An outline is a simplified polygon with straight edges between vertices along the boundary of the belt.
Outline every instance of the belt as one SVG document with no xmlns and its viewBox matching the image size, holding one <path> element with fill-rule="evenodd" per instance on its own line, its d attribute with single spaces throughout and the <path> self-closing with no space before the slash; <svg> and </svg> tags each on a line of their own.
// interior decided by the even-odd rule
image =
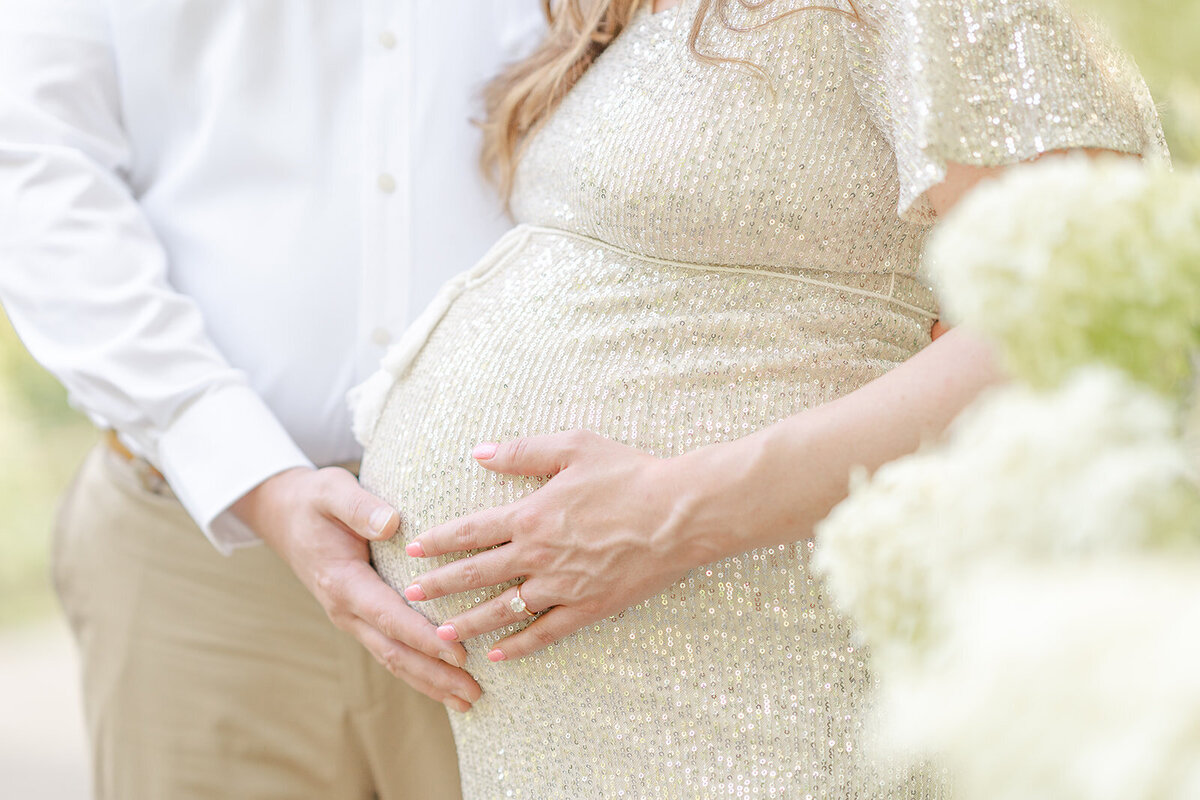
<svg viewBox="0 0 1200 800">
<path fill-rule="evenodd" d="M 120 459 L 128 463 L 134 471 L 139 481 L 146 490 L 154 494 L 166 497 L 173 497 L 174 495 L 162 473 L 145 459 L 134 454 L 120 441 L 116 431 L 109 429 L 104 432 L 103 441 L 109 450 Z"/>
<path fill-rule="evenodd" d="M 109 429 L 104 432 L 103 441 L 112 453 L 132 466 L 144 488 L 151 492 L 162 496 L 173 497 L 174 495 L 162 473 L 145 459 L 133 453 L 121 442 L 116 431 Z M 350 461 L 331 465 L 348 471 L 357 478 L 360 471 L 360 461 Z"/>
</svg>

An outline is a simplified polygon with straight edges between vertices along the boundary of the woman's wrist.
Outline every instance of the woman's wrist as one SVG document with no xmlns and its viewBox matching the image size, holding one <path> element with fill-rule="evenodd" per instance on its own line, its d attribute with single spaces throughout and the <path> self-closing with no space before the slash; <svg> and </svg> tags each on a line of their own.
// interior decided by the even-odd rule
<svg viewBox="0 0 1200 800">
<path fill-rule="evenodd" d="M 787 478 L 789 474 L 797 481 L 801 471 L 785 452 L 786 447 L 776 425 L 746 437 L 711 445 L 662 461 L 660 466 L 663 490 L 675 498 L 671 515 L 663 527 L 662 536 L 689 568 L 709 563 L 756 548 L 798 539 L 808 534 L 794 522 L 796 515 L 793 506 L 803 506 L 798 495 L 802 487 Z"/>
</svg>

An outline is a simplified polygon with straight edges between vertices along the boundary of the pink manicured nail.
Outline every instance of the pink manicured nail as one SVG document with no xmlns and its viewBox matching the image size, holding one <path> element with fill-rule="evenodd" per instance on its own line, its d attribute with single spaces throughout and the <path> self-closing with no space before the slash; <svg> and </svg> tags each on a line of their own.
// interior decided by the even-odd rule
<svg viewBox="0 0 1200 800">
<path fill-rule="evenodd" d="M 408 555 L 414 557 L 424 557 L 425 553 L 423 547 L 419 541 L 414 541 L 406 545 L 405 551 Z"/>
<path fill-rule="evenodd" d="M 498 662 L 506 660 L 506 656 L 502 650 L 498 649 L 494 649 L 488 653 L 487 657 L 492 662 Z"/>
<path fill-rule="evenodd" d="M 425 594 L 419 585 L 413 584 L 404 591 L 404 595 L 408 601 L 423 601 L 427 599 Z"/>
<path fill-rule="evenodd" d="M 474 448 L 471 454 L 473 458 L 480 460 L 486 460 L 492 458 L 496 453 L 499 445 L 495 443 L 481 443 Z"/>
<path fill-rule="evenodd" d="M 458 635 L 456 630 L 452 624 L 446 624 L 437 628 L 436 631 L 437 636 L 442 639 L 448 641 L 454 641 L 458 639 Z"/>
</svg>

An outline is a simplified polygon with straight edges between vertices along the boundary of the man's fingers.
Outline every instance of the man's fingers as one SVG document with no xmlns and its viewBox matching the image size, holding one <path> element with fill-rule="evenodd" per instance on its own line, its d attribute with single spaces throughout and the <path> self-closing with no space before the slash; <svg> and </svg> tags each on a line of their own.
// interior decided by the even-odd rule
<svg viewBox="0 0 1200 800">
<path fill-rule="evenodd" d="M 488 654 L 489 661 L 497 662 L 522 658 L 566 637 L 595 621 L 583 613 L 564 607 L 554 607 L 547 611 L 522 630 L 498 642 Z"/>
<path fill-rule="evenodd" d="M 529 476 L 554 475 L 561 471 L 581 451 L 599 439 L 595 434 L 580 429 L 559 433 L 521 438 L 501 443 L 481 443 L 472 451 L 472 455 L 481 465 L 490 470 L 506 474 Z"/>
<path fill-rule="evenodd" d="M 456 711 L 467 711 L 482 695 L 479 685 L 464 672 L 389 639 L 371 626 L 359 620 L 352 623 L 350 631 L 358 640 L 388 671 L 422 693 Z"/>
<path fill-rule="evenodd" d="M 512 507 L 502 506 L 481 511 L 443 523 L 422 533 L 406 546 L 406 553 L 411 556 L 422 557 L 441 555 L 448 553 L 487 548 L 510 541 L 512 537 Z"/>
<path fill-rule="evenodd" d="M 323 488 L 317 499 L 319 509 L 326 517 L 335 520 L 365 539 L 376 541 L 386 540 L 395 534 L 399 526 L 399 514 L 385 502 L 363 489 L 351 473 L 339 468 L 327 468 L 319 471 Z"/>
<path fill-rule="evenodd" d="M 416 578 L 410 586 L 405 589 L 404 596 L 411 601 L 424 601 L 474 589 L 498 585 L 518 576 L 514 572 L 512 546 L 502 546 L 444 565 Z"/>
<path fill-rule="evenodd" d="M 433 624 L 411 607 L 363 561 L 347 568 L 346 578 L 339 584 L 346 596 L 342 598 L 343 607 L 363 622 L 379 631 L 385 636 L 427 656 L 438 659 L 457 668 L 466 663 L 466 653 L 460 644 L 439 639 Z"/>
</svg>

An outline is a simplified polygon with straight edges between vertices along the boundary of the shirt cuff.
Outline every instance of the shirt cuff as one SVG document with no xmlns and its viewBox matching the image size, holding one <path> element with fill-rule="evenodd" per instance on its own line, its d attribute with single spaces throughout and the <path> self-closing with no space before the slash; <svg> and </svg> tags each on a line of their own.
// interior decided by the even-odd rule
<svg viewBox="0 0 1200 800">
<path fill-rule="evenodd" d="M 304 455 L 260 397 L 247 386 L 237 385 L 210 392 L 192 404 L 166 431 L 157 442 L 157 465 L 177 498 L 219 551 L 227 555 L 235 548 L 259 543 L 259 537 L 229 510 L 232 504 L 267 478 L 293 467 L 313 467 L 312 462 Z"/>
</svg>

